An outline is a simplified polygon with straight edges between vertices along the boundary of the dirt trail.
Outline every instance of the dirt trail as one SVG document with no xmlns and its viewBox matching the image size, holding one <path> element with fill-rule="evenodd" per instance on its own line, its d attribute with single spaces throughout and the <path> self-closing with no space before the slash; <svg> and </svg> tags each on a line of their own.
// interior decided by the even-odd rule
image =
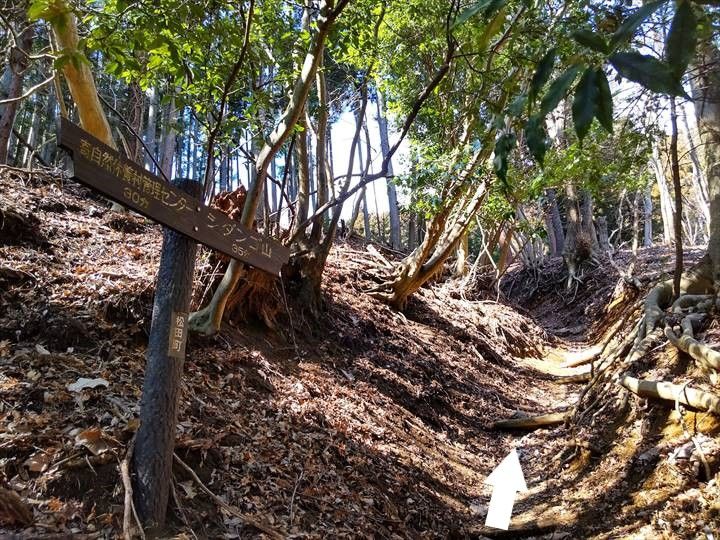
<svg viewBox="0 0 720 540">
<path fill-rule="evenodd" d="M 377 263 L 361 244 L 341 244 L 332 251 L 325 285 L 327 314 L 317 322 L 295 304 L 273 333 L 256 322 L 242 323 L 242 333 L 230 322 L 215 339 L 193 337 L 188 344 L 176 452 L 211 490 L 247 514 L 288 536 L 350 538 L 360 535 L 387 538 L 477 537 L 482 531 L 491 489 L 482 482 L 511 448 L 518 447 L 530 491 L 519 499 L 513 527 L 528 526 L 527 534 L 547 533 L 543 518 L 572 535 L 591 536 L 594 527 L 617 531 L 617 523 L 597 519 L 632 491 L 623 484 L 622 458 L 613 449 L 598 455 L 582 450 L 568 460 L 568 432 L 561 426 L 525 433 L 494 430 L 492 424 L 519 412 L 542 415 L 571 407 L 581 384 L 558 384 L 559 351 L 582 348 L 603 330 L 595 325 L 611 293 L 611 276 L 589 275 L 587 292 L 580 291 L 574 304 L 556 290 L 552 265 L 542 278 L 512 274 L 506 283 L 523 309 L 488 300 L 466 300 L 451 283 L 423 289 L 401 315 L 363 293 L 375 282 Z M 0 168 L 0 208 L 28 217 L 15 222 L 25 234 L 0 237 L 0 482 L 27 502 L 34 523 L 9 522 L 0 514 L 0 533 L 40 538 L 48 533 L 115 537 L 122 529 L 123 492 L 117 466 L 135 430 L 161 229 L 143 219 L 109 213 L 83 189 L 54 177 Z M 177 468 L 169 534 L 255 538 L 258 531 L 238 519 L 222 514 L 182 468 Z M 211 253 L 203 250 L 196 274 L 198 297 L 221 269 Z M 81 378 L 102 378 L 107 384 L 74 392 L 70 386 Z M 646 443 L 616 451 L 645 451 Z M 563 333 L 572 324 L 583 329 Z"/>
</svg>

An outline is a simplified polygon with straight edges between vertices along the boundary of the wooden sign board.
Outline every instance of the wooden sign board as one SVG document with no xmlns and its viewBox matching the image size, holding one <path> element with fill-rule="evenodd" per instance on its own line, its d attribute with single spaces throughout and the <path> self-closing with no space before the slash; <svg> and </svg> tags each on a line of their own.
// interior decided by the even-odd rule
<svg viewBox="0 0 720 540">
<path fill-rule="evenodd" d="M 281 244 L 243 226 L 219 211 L 208 207 L 199 200 L 176 188 L 120 154 L 65 118 L 61 118 L 57 145 L 72 154 L 73 162 L 72 178 L 98 191 L 112 200 L 197 241 L 209 247 L 275 275 L 279 275 L 281 267 L 289 260 L 289 249 Z"/>
</svg>

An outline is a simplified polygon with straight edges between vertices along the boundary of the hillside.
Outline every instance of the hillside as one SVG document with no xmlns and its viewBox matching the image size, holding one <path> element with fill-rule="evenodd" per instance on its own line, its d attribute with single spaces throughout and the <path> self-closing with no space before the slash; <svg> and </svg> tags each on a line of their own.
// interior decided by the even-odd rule
<svg viewBox="0 0 720 540">
<path fill-rule="evenodd" d="M 643 401 L 626 415 L 612 418 L 599 411 L 594 429 L 560 425 L 528 433 L 494 430 L 493 422 L 516 415 L 551 413 L 570 409 L 584 385 L 562 384 L 553 374 L 581 373 L 585 368 L 561 369 L 566 351 L 586 348 L 600 340 L 635 300 L 615 297 L 617 274 L 597 268 L 578 296 L 561 293 L 552 265 L 533 279 L 518 269 L 507 278 L 504 290 L 510 299 L 468 300 L 451 283 L 425 287 L 401 314 L 365 295 L 379 262 L 359 242 L 335 244 L 325 280 L 327 311 L 315 322 L 291 299 L 274 332 L 258 322 L 227 324 L 216 338 L 190 337 L 181 398 L 170 530 L 177 537 L 250 538 L 260 535 L 296 537 L 467 538 L 492 533 L 483 526 L 491 491 L 483 480 L 512 448 L 517 446 L 529 489 L 517 503 L 511 536 L 572 537 L 692 537 L 719 527 L 720 498 L 714 479 L 700 483 L 694 472 L 692 444 L 666 406 Z M 0 491 L 0 521 L 6 538 L 101 538 L 121 535 L 125 508 L 121 464 L 136 428 L 161 229 L 143 218 L 111 212 L 90 192 L 56 175 L 2 167 L 0 175 L 0 486 L 17 494 L 19 499 Z M 646 287 L 673 266 L 670 252 L 644 251 L 637 271 Z M 713 437 L 719 427 L 706 415 L 692 416 L 715 475 L 720 449 Z M 661 345 L 648 361 L 648 370 L 684 372 L 688 362 L 677 362 L 675 353 Z M 196 303 L 218 268 L 213 255 L 203 250 L 196 274 Z M 224 511 L 202 486 L 233 508 Z"/>
</svg>

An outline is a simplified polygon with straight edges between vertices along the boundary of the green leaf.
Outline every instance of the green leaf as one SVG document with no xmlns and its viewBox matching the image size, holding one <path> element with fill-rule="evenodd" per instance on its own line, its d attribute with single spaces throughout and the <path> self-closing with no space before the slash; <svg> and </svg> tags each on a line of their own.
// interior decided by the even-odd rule
<svg viewBox="0 0 720 540">
<path fill-rule="evenodd" d="M 465 23 L 470 19 L 478 14 L 490 5 L 494 0 L 480 0 L 475 4 L 467 8 L 461 12 L 455 20 L 452 26 L 454 28 Z"/>
<path fill-rule="evenodd" d="M 497 138 L 494 153 L 493 165 L 497 176 L 502 182 L 505 190 L 509 189 L 507 181 L 508 157 L 510 153 L 515 146 L 516 142 L 516 136 L 512 133 L 505 133 Z"/>
<path fill-rule="evenodd" d="M 602 68 L 598 68 L 596 72 L 596 79 L 597 91 L 595 109 L 595 116 L 603 127 L 609 132 L 613 133 L 613 100 L 608 81 L 606 76 Z"/>
<path fill-rule="evenodd" d="M 515 98 L 508 107 L 508 114 L 515 117 L 520 116 L 527 102 L 527 97 L 525 94 L 521 94 Z"/>
<path fill-rule="evenodd" d="M 670 95 L 687 97 L 680 81 L 674 74 L 670 66 L 653 57 L 635 52 L 628 52 L 624 53 L 615 53 L 609 57 L 610 62 L 620 75 L 639 84 L 652 91 Z"/>
<path fill-rule="evenodd" d="M 489 17 L 493 15 L 503 7 L 507 2 L 507 0 L 480 0 L 475 4 L 467 8 L 460 13 L 453 23 L 452 28 L 462 25 L 470 19 L 482 12 L 485 17 Z"/>
<path fill-rule="evenodd" d="M 694 55 L 697 38 L 697 21 L 691 5 L 687 0 L 683 0 L 679 4 L 670 27 L 665 46 L 665 57 L 673 72 L 677 78 L 681 78 Z"/>
<path fill-rule="evenodd" d="M 553 69 L 556 59 L 556 49 L 552 47 L 545 55 L 539 63 L 535 72 L 532 78 L 529 93 L 529 98 L 531 102 L 534 102 L 539 92 L 549 79 Z"/>
<path fill-rule="evenodd" d="M 595 115 L 595 107 L 598 90 L 596 83 L 596 71 L 592 68 L 587 68 L 583 74 L 576 88 L 572 106 L 572 113 L 574 126 L 579 139 L 582 141 L 587 134 L 589 130 Z"/>
<path fill-rule="evenodd" d="M 619 27 L 612 36 L 610 42 L 610 49 L 615 50 L 617 46 L 631 38 L 637 28 L 662 5 L 668 0 L 659 0 L 644 5 L 631 13 Z"/>
<path fill-rule="evenodd" d="M 483 13 L 485 17 L 489 17 L 493 15 L 499 11 L 507 2 L 507 0 L 491 0 L 485 9 Z"/>
<path fill-rule="evenodd" d="M 542 166 L 546 152 L 549 146 L 549 143 L 545 128 L 545 123 L 544 118 L 534 115 L 527 120 L 525 127 L 525 136 L 528 149 L 537 162 Z"/>
<path fill-rule="evenodd" d="M 35 21 L 41 19 L 49 9 L 49 0 L 33 0 L 30 5 L 28 9 L 28 19 L 31 21 Z"/>
<path fill-rule="evenodd" d="M 609 50 L 607 43 L 602 36 L 588 29 L 583 29 L 573 32 L 572 36 L 578 43 L 594 51 L 607 54 Z"/>
<path fill-rule="evenodd" d="M 540 111 L 540 115 L 544 116 L 556 108 L 560 101 L 566 94 L 568 90 L 576 78 L 581 68 L 581 65 L 574 65 L 569 68 L 554 81 L 550 86 L 547 92 L 541 102 Z"/>
</svg>

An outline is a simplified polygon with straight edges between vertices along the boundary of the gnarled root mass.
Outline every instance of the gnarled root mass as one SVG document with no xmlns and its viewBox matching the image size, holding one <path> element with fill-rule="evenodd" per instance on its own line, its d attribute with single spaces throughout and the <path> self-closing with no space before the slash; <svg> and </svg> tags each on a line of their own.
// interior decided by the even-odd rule
<svg viewBox="0 0 720 540">
<path fill-rule="evenodd" d="M 620 386 L 639 396 L 657 398 L 720 415 L 720 398 L 710 392 L 671 382 L 643 380 L 628 374 L 644 370 L 643 363 L 648 354 L 667 339 L 670 343 L 696 360 L 704 371 L 720 371 L 720 352 L 711 349 L 695 337 L 695 333 L 716 306 L 716 292 L 713 285 L 712 262 L 707 254 L 692 268 L 682 276 L 679 298 L 673 298 L 673 281 L 663 281 L 650 290 L 642 305 L 638 303 L 630 307 L 623 318 L 639 315 L 639 319 L 630 333 L 623 335 L 618 334 L 605 344 L 600 354 L 588 354 L 592 362 L 592 377 L 581 393 L 572 415 L 573 425 L 577 428 L 586 420 L 595 417 L 607 407 L 625 406 L 628 395 L 612 391 Z"/>
</svg>

